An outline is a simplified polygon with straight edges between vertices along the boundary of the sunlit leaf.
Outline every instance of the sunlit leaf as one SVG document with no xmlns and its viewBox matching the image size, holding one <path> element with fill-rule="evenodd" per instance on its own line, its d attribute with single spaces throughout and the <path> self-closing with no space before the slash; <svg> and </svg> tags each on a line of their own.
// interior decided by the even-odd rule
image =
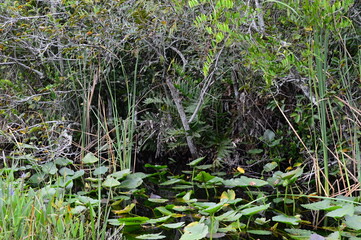
<svg viewBox="0 0 361 240">
<path fill-rule="evenodd" d="M 266 205 L 257 206 L 245 209 L 244 208 L 241 212 L 241 214 L 246 215 L 253 215 L 261 211 L 267 210 L 269 208 L 270 204 L 266 204 Z"/>
<path fill-rule="evenodd" d="M 198 158 L 194 160 L 187 164 L 188 165 L 192 167 L 196 166 L 197 164 L 198 166 L 198 162 L 199 163 L 206 157 L 202 157 Z"/>
<path fill-rule="evenodd" d="M 146 223 L 149 219 L 150 218 L 144 217 L 130 217 L 128 218 L 119 218 L 118 221 L 123 224 L 127 226 L 136 225 L 138 225 Z"/>
<path fill-rule="evenodd" d="M 160 234 L 162 233 L 157 233 L 155 234 L 144 234 L 136 237 L 136 239 L 145 239 L 150 240 L 159 239 L 163 239 L 167 237 L 163 235 Z"/>
<path fill-rule="evenodd" d="M 331 217 L 338 218 L 346 216 L 346 215 L 353 216 L 354 212 L 354 205 L 352 204 L 346 204 L 340 208 L 327 213 L 326 216 Z"/>
<path fill-rule="evenodd" d="M 358 215 L 352 216 L 347 216 L 349 215 L 345 216 L 345 218 L 346 226 L 353 229 L 358 231 L 361 230 L 361 216 L 356 216 Z"/>
<path fill-rule="evenodd" d="M 107 178 L 103 183 L 102 186 L 107 187 L 115 187 L 120 185 L 120 182 L 117 180 L 111 177 Z"/>
<path fill-rule="evenodd" d="M 208 230 L 208 226 L 203 223 L 195 222 L 193 222 L 189 224 L 184 228 L 184 233 L 180 239 L 181 240 L 198 240 L 203 238 L 206 237 L 209 231 Z"/>
<path fill-rule="evenodd" d="M 86 154 L 82 160 L 83 163 L 86 164 L 91 164 L 99 161 L 100 160 L 96 157 L 95 157 L 93 153 L 90 152 Z"/>
<path fill-rule="evenodd" d="M 179 228 L 184 226 L 185 222 L 180 222 L 176 223 L 164 224 L 162 226 L 167 228 L 174 229 Z"/>
<path fill-rule="evenodd" d="M 273 221 L 285 223 L 285 224 L 298 225 L 301 220 L 299 218 L 292 216 L 280 215 L 279 215 L 272 217 L 272 219 Z"/>
</svg>

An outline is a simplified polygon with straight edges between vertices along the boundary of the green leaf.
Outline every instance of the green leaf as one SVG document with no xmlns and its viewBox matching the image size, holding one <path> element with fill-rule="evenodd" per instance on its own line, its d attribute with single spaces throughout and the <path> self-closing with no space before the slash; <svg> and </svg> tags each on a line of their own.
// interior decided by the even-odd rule
<svg viewBox="0 0 361 240">
<path fill-rule="evenodd" d="M 277 222 L 281 222 L 286 224 L 297 225 L 299 224 L 300 220 L 299 218 L 292 216 L 281 215 L 278 215 L 273 217 L 272 216 L 272 220 Z"/>
<path fill-rule="evenodd" d="M 150 218 L 144 217 L 130 217 L 128 218 L 119 218 L 118 221 L 123 224 L 127 226 L 136 225 L 138 225 L 146 223 L 149 219 Z"/>
<path fill-rule="evenodd" d="M 79 170 L 77 171 L 76 171 L 74 175 L 73 174 L 72 179 L 76 179 L 84 175 L 85 171 L 83 170 Z"/>
<path fill-rule="evenodd" d="M 225 186 L 236 187 L 236 186 L 243 187 L 247 187 L 251 186 L 256 187 L 261 187 L 266 185 L 269 184 L 265 181 L 253 178 L 250 178 L 243 176 L 239 178 L 230 179 L 228 180 L 224 180 L 223 183 Z"/>
<path fill-rule="evenodd" d="M 157 233 L 155 234 L 144 234 L 136 237 L 136 239 L 145 239 L 149 240 L 158 239 L 163 239 L 167 237 L 163 235 L 160 234 L 162 233 Z"/>
<path fill-rule="evenodd" d="M 161 183 L 160 185 L 165 186 L 174 184 L 180 182 L 184 181 L 178 178 L 171 178 L 171 179 Z"/>
<path fill-rule="evenodd" d="M 84 206 L 77 206 L 74 208 L 72 208 L 70 212 L 73 214 L 79 214 L 86 210 L 87 208 Z"/>
<path fill-rule="evenodd" d="M 95 175 L 95 176 L 104 174 L 108 171 L 108 167 L 102 166 L 101 166 L 97 168 L 93 171 L 93 175 Z"/>
<path fill-rule="evenodd" d="M 109 175 L 109 176 L 119 180 L 119 179 L 123 178 L 131 173 L 130 169 L 123 169 L 125 170 L 115 172 Z"/>
<path fill-rule="evenodd" d="M 193 179 L 198 181 L 200 182 L 203 182 L 204 183 L 214 178 L 216 176 L 213 176 L 208 173 L 204 171 L 201 171 L 201 172 L 197 174 L 197 176 Z"/>
<path fill-rule="evenodd" d="M 231 211 L 226 212 L 219 216 L 218 216 L 214 218 L 218 220 L 219 221 L 226 221 L 231 222 L 236 221 L 243 215 L 237 211 L 233 210 L 229 210 Z"/>
<path fill-rule="evenodd" d="M 261 211 L 267 210 L 269 208 L 270 204 L 266 204 L 266 205 L 257 206 L 245 209 L 244 208 L 241 212 L 241 214 L 246 215 L 253 215 Z"/>
<path fill-rule="evenodd" d="M 147 223 L 152 224 L 163 222 L 164 222 L 170 218 L 172 216 L 170 215 L 162 217 L 155 219 L 151 219 L 147 220 Z"/>
<path fill-rule="evenodd" d="M 345 218 L 346 226 L 353 229 L 357 231 L 361 230 L 361 216 L 356 216 L 356 215 L 354 216 L 345 216 Z"/>
<path fill-rule="evenodd" d="M 184 233 L 180 239 L 181 240 L 198 240 L 206 237 L 209 231 L 207 226 L 203 223 L 195 222 L 193 222 L 189 224 L 184 228 Z"/>
<path fill-rule="evenodd" d="M 202 157 L 198 158 L 194 160 L 187 164 L 188 165 L 192 167 L 196 166 L 196 165 L 202 161 L 205 157 Z"/>
<path fill-rule="evenodd" d="M 102 186 L 105 187 L 115 187 L 120 185 L 120 182 L 117 180 L 111 177 L 107 178 L 103 183 Z"/>
<path fill-rule="evenodd" d="M 70 176 L 74 175 L 75 172 L 73 170 L 66 167 L 64 167 L 60 169 L 59 172 L 62 176 Z"/>
<path fill-rule="evenodd" d="M 51 162 L 47 162 L 49 163 L 44 163 L 46 164 L 42 165 L 42 171 L 46 174 L 48 174 L 55 175 L 53 174 L 57 173 L 58 170 L 55 163 Z"/>
<path fill-rule="evenodd" d="M 143 179 L 134 174 L 130 175 L 128 175 L 126 179 L 120 183 L 119 187 L 123 188 L 134 189 L 141 185 L 143 183 Z"/>
<path fill-rule="evenodd" d="M 265 172 L 269 172 L 275 169 L 278 165 L 276 162 L 270 162 L 272 163 L 268 163 L 263 167 L 265 168 L 263 168 Z"/>
<path fill-rule="evenodd" d="M 220 210 L 225 204 L 228 200 L 226 199 L 221 199 L 221 201 L 217 204 L 216 204 L 213 206 L 211 206 L 201 211 L 203 212 L 210 213 L 212 214 Z"/>
<path fill-rule="evenodd" d="M 332 210 L 336 208 L 340 208 L 339 206 L 335 206 L 331 205 L 331 201 L 328 199 L 308 204 L 301 204 L 301 206 L 307 209 L 312 210 Z"/>
<path fill-rule="evenodd" d="M 272 233 L 271 231 L 263 230 L 247 230 L 247 232 L 252 234 L 259 235 L 271 235 Z"/>
<path fill-rule="evenodd" d="M 73 163 L 74 162 L 66 158 L 56 158 L 54 162 L 56 165 L 65 166 L 69 165 Z"/>
<path fill-rule="evenodd" d="M 263 152 L 263 150 L 261 149 L 252 149 L 248 151 L 247 152 L 247 153 L 252 154 L 258 154 Z"/>
<path fill-rule="evenodd" d="M 354 212 L 354 205 L 352 204 L 346 204 L 340 208 L 327 213 L 326 216 L 330 217 L 337 218 L 343 217 L 347 215 L 353 216 Z"/>
<path fill-rule="evenodd" d="M 148 198 L 148 201 L 156 203 L 164 203 L 170 200 L 167 199 L 157 198 Z"/>
<path fill-rule="evenodd" d="M 179 223 L 164 224 L 162 226 L 167 228 L 174 229 L 179 228 L 184 226 L 185 222 L 177 222 Z"/>
<path fill-rule="evenodd" d="M 83 163 L 86 164 L 92 164 L 99 161 L 100 160 L 96 157 L 95 157 L 93 153 L 90 152 L 86 154 L 82 160 Z"/>
</svg>

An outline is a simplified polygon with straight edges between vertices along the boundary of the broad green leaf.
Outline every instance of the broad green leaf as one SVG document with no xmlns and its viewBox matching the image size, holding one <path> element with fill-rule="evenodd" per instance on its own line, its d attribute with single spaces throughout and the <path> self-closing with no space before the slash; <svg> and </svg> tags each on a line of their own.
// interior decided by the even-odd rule
<svg viewBox="0 0 361 240">
<path fill-rule="evenodd" d="M 271 231 L 263 230 L 247 230 L 247 232 L 252 234 L 259 235 L 271 235 L 272 233 Z"/>
<path fill-rule="evenodd" d="M 84 175 L 85 173 L 85 171 L 83 170 L 79 170 L 77 171 L 76 171 L 72 177 L 72 179 L 76 179 Z"/>
<path fill-rule="evenodd" d="M 291 233 L 289 234 L 293 237 L 292 238 L 303 240 L 309 240 L 311 235 L 314 233 L 313 231 L 301 229 L 291 228 L 293 229 L 285 229 L 286 232 Z"/>
<path fill-rule="evenodd" d="M 199 240 L 206 237 L 209 231 L 207 226 L 203 223 L 195 222 L 193 222 L 189 224 L 184 228 L 184 233 L 180 239 L 181 240 Z"/>
<path fill-rule="evenodd" d="M 46 164 L 42 165 L 42 171 L 46 174 L 48 174 L 55 175 L 53 174 L 57 173 L 58 170 L 55 163 L 51 162 L 47 162 L 49 163 L 44 163 Z"/>
<path fill-rule="evenodd" d="M 169 215 L 167 216 L 162 217 L 155 219 L 151 219 L 147 220 L 147 223 L 152 224 L 164 222 L 170 218 L 171 216 Z"/>
<path fill-rule="evenodd" d="M 62 176 L 73 176 L 75 172 L 73 170 L 66 167 L 64 167 L 60 169 L 59 172 Z"/>
<path fill-rule="evenodd" d="M 326 237 L 326 240 L 337 240 L 341 239 L 341 235 L 339 231 L 336 231 L 330 234 Z"/>
<path fill-rule="evenodd" d="M 101 166 L 97 168 L 93 171 L 93 175 L 95 175 L 95 176 L 104 174 L 108 171 L 108 167 L 102 166 Z"/>
<path fill-rule="evenodd" d="M 192 209 L 188 206 L 174 206 L 172 209 L 179 212 L 184 212 Z"/>
<path fill-rule="evenodd" d="M 157 198 L 148 198 L 148 201 L 156 203 L 164 203 L 170 200 L 167 199 Z"/>
<path fill-rule="evenodd" d="M 202 161 L 205 157 L 202 157 L 198 158 L 194 160 L 187 164 L 188 165 L 192 167 L 196 166 L 196 165 Z"/>
<path fill-rule="evenodd" d="M 120 185 L 120 182 L 117 180 L 111 177 L 107 178 L 103 183 L 102 186 L 105 187 L 115 187 Z"/>
<path fill-rule="evenodd" d="M 331 210 L 335 209 L 335 206 L 331 205 L 331 201 L 328 199 L 308 204 L 301 204 L 301 206 L 307 209 L 312 210 Z M 339 208 L 337 205 L 336 208 Z"/>
<path fill-rule="evenodd" d="M 238 186 L 241 187 L 250 187 L 248 186 L 259 187 L 269 184 L 265 181 L 253 178 L 249 178 L 245 176 L 241 176 L 243 177 L 226 180 L 224 180 L 223 183 L 225 186 L 234 187 Z"/>
<path fill-rule="evenodd" d="M 126 179 L 121 182 L 119 186 L 119 187 L 123 188 L 134 189 L 141 185 L 143 183 L 143 179 L 142 178 L 137 176 L 138 175 L 130 174 L 132 175 L 127 175 Z"/>
<path fill-rule="evenodd" d="M 109 175 L 109 176 L 119 180 L 120 179 L 130 174 L 131 173 L 130 169 L 123 169 L 125 170 L 115 172 Z"/>
<path fill-rule="evenodd" d="M 216 176 L 213 176 L 210 174 L 204 171 L 200 171 L 202 172 L 199 172 L 195 178 L 194 179 L 194 180 L 205 183 L 206 182 L 214 178 Z"/>
<path fill-rule="evenodd" d="M 157 210 L 163 214 L 164 215 L 171 215 L 175 214 L 164 207 L 158 207 L 154 209 Z"/>
<path fill-rule="evenodd" d="M 213 206 L 211 206 L 201 211 L 203 212 L 210 213 L 212 214 L 220 210 L 225 204 L 228 200 L 226 199 L 221 199 L 221 201 L 217 204 L 216 204 Z"/>
<path fill-rule="evenodd" d="M 361 230 L 361 216 L 347 216 L 349 215 L 345 216 L 345 218 L 346 226 L 353 229 L 357 231 Z"/>
<path fill-rule="evenodd" d="M 174 229 L 179 228 L 184 226 L 185 222 L 180 222 L 176 223 L 164 224 L 162 226 L 167 228 Z"/>
<path fill-rule="evenodd" d="M 29 181 L 29 183 L 37 184 L 44 181 L 45 177 L 45 174 L 43 173 L 36 173 L 34 174 L 30 177 L 28 181 Z"/>
<path fill-rule="evenodd" d="M 78 196 L 77 198 L 81 203 L 86 204 L 91 204 L 91 205 L 99 203 L 99 200 L 98 199 L 94 199 L 86 196 Z"/>
<path fill-rule="evenodd" d="M 346 204 L 340 208 L 327 213 L 326 216 L 331 217 L 338 218 L 346 216 L 346 215 L 353 216 L 354 212 L 354 205 L 352 204 Z"/>
<path fill-rule="evenodd" d="M 54 162 L 56 165 L 65 166 L 69 165 L 73 163 L 73 161 L 66 158 L 56 158 Z"/>
<path fill-rule="evenodd" d="M 159 239 L 163 239 L 167 237 L 163 235 L 160 234 L 162 233 L 157 233 L 155 234 L 144 234 L 136 237 L 136 239 L 145 239 L 150 240 Z"/>
<path fill-rule="evenodd" d="M 146 223 L 149 219 L 150 218 L 144 217 L 130 217 L 128 218 L 119 218 L 118 221 L 123 224 L 127 226 L 134 225 L 138 225 Z"/>
<path fill-rule="evenodd" d="M 247 153 L 252 154 L 258 154 L 263 152 L 263 150 L 261 149 L 252 149 L 248 151 L 247 152 Z"/>
<path fill-rule="evenodd" d="M 70 212 L 73 214 L 79 214 L 86 210 L 87 208 L 84 206 L 77 206 L 73 208 L 72 208 Z"/>
<path fill-rule="evenodd" d="M 292 216 L 280 215 L 279 215 L 272 217 L 272 219 L 273 221 L 285 223 L 285 224 L 298 225 L 301 220 L 299 218 Z"/>
<path fill-rule="evenodd" d="M 226 191 L 228 192 L 225 191 L 222 193 L 220 199 L 234 200 L 236 196 L 234 190 L 230 189 L 228 190 Z"/>
<path fill-rule="evenodd" d="M 99 161 L 100 160 L 96 157 L 95 157 L 93 153 L 90 152 L 86 154 L 82 160 L 83 163 L 86 164 L 92 164 Z"/>
<path fill-rule="evenodd" d="M 267 142 L 269 142 L 273 141 L 273 140 L 275 137 L 275 133 L 272 131 L 268 129 L 264 132 L 263 137 Z"/>
<path fill-rule="evenodd" d="M 174 184 L 180 182 L 184 181 L 183 180 L 178 178 L 172 178 L 169 180 L 161 183 L 160 185 L 165 186 Z"/>
<path fill-rule="evenodd" d="M 275 169 L 278 165 L 276 162 L 270 162 L 272 163 L 267 163 L 263 168 L 265 172 L 269 172 Z"/>
<path fill-rule="evenodd" d="M 226 221 L 231 222 L 236 221 L 243 215 L 237 211 L 233 210 L 229 210 L 231 211 L 226 212 L 219 216 L 218 216 L 214 218 L 220 221 Z"/>
<path fill-rule="evenodd" d="M 266 205 L 257 206 L 245 209 L 244 208 L 241 212 L 242 215 L 253 215 L 261 211 L 267 210 L 269 208 L 270 204 L 264 204 Z"/>
</svg>

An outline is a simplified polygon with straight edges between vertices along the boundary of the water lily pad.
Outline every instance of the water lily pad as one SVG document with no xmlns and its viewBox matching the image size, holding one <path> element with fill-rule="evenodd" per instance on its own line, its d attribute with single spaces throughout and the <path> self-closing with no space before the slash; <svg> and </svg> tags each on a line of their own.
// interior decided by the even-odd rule
<svg viewBox="0 0 361 240">
<path fill-rule="evenodd" d="M 180 239 L 181 240 L 198 240 L 203 238 L 206 237 L 209 231 L 207 226 L 203 223 L 195 222 L 193 222 L 189 224 L 184 228 L 184 233 Z"/>
</svg>

